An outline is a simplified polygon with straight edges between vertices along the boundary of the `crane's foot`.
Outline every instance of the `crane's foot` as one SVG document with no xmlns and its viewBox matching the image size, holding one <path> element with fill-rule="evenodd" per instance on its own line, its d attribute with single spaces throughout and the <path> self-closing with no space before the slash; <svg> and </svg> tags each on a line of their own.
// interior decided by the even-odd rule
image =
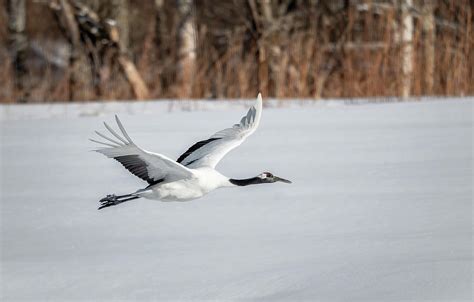
<svg viewBox="0 0 474 302">
<path fill-rule="evenodd" d="M 100 207 L 97 209 L 99 210 L 108 207 L 116 205 L 119 203 L 120 203 L 118 197 L 114 194 L 110 194 L 100 200 Z"/>
<path fill-rule="evenodd" d="M 127 201 L 139 198 L 139 196 L 135 196 L 131 194 L 117 196 L 114 194 L 110 194 L 100 200 L 100 207 L 97 209 L 99 210 L 107 207 L 114 206 Z"/>
</svg>

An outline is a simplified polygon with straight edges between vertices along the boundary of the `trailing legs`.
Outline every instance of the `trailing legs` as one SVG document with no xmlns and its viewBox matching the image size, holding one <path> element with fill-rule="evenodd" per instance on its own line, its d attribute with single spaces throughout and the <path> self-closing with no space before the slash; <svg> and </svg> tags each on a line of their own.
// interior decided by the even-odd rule
<svg viewBox="0 0 474 302">
<path fill-rule="evenodd" d="M 124 202 L 140 198 L 141 197 L 131 194 L 116 196 L 114 193 L 103 198 L 99 201 L 101 205 L 98 209 L 99 210 L 108 207 L 117 205 Z"/>
</svg>

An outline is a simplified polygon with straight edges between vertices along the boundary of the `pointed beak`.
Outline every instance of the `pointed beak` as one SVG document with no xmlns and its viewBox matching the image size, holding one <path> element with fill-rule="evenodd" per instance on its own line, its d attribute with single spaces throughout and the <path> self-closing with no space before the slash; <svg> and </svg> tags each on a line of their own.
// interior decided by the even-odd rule
<svg viewBox="0 0 474 302">
<path fill-rule="evenodd" d="M 275 176 L 274 175 L 274 180 L 277 181 L 283 182 L 289 184 L 293 183 L 289 180 L 285 179 Z"/>
</svg>

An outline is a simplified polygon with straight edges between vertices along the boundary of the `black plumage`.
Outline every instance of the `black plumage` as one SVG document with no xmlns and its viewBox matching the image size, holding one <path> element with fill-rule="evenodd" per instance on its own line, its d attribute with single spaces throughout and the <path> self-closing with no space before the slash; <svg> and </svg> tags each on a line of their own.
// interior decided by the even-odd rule
<svg viewBox="0 0 474 302">
<path fill-rule="evenodd" d="M 185 159 L 191 154 L 195 151 L 207 144 L 211 142 L 222 138 L 209 138 L 209 139 L 201 141 L 198 142 L 193 145 L 177 159 L 177 162 L 180 163 Z M 192 163 L 197 160 L 197 159 L 185 164 L 188 165 Z"/>
<path fill-rule="evenodd" d="M 151 185 L 153 185 L 161 182 L 165 179 L 156 179 L 152 178 L 148 175 L 147 164 L 141 159 L 140 159 L 138 155 L 127 155 L 123 156 L 113 157 L 118 161 L 128 170 L 133 174 L 138 177 L 146 181 Z"/>
</svg>

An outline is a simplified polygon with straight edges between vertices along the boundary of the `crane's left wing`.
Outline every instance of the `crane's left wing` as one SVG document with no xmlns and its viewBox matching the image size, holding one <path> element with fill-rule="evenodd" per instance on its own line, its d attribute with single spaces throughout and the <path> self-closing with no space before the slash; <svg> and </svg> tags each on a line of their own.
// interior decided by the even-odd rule
<svg viewBox="0 0 474 302">
<path fill-rule="evenodd" d="M 204 167 L 205 166 L 214 168 L 223 157 L 230 151 L 238 146 L 249 136 L 256 130 L 259 124 L 262 112 L 262 98 L 259 92 L 256 102 L 248 111 L 246 115 L 241 118 L 240 122 L 229 128 L 224 129 L 212 135 L 209 139 L 197 142 L 178 158 L 177 162 L 187 167 L 192 168 Z"/>
<path fill-rule="evenodd" d="M 128 135 L 119 119 L 115 116 L 117 124 L 121 131 L 123 136 L 116 133 L 108 124 L 104 122 L 106 128 L 114 138 L 105 135 L 97 131 L 97 134 L 107 142 L 90 139 L 92 141 L 109 147 L 107 148 L 102 148 L 94 150 L 118 161 L 128 170 L 136 176 L 146 181 L 151 185 L 163 182 L 169 182 L 191 177 L 194 175 L 191 170 L 171 159 L 163 155 L 146 151 L 135 144 Z"/>
</svg>

